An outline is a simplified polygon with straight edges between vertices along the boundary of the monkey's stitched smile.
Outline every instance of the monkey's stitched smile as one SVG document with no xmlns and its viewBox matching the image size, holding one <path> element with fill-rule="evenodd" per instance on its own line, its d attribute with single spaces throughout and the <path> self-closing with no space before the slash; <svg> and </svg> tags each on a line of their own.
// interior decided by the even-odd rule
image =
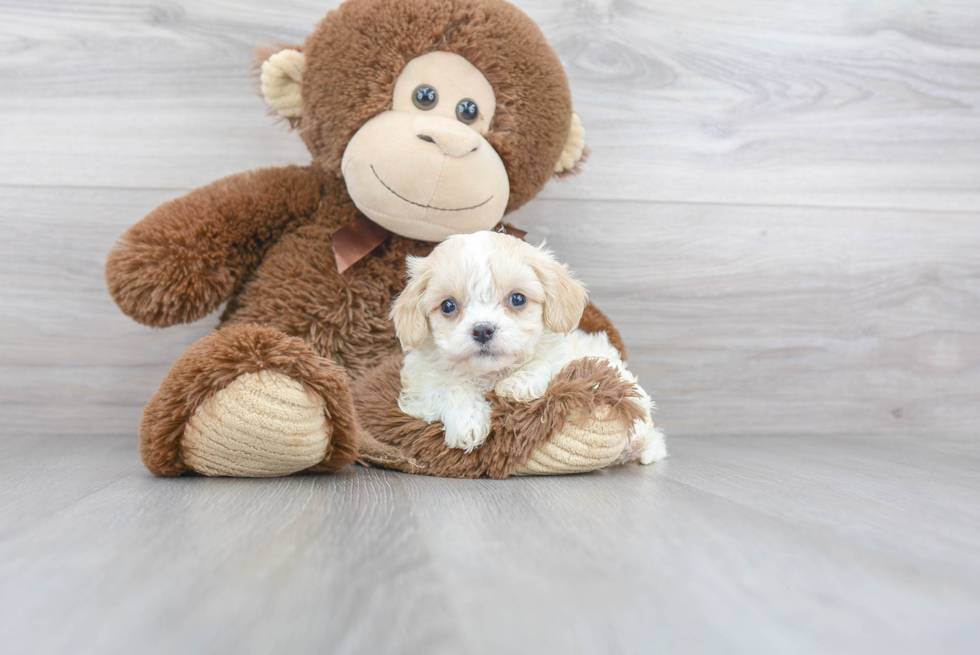
<svg viewBox="0 0 980 655">
<path fill-rule="evenodd" d="M 411 204 L 419 207 L 432 209 L 440 211 L 464 211 L 474 209 L 483 206 L 492 200 L 494 196 L 492 195 L 485 200 L 473 206 L 458 208 L 442 208 L 415 202 L 399 194 L 382 180 L 372 165 L 370 165 L 372 172 L 376 178 L 387 190 L 400 199 Z"/>
</svg>

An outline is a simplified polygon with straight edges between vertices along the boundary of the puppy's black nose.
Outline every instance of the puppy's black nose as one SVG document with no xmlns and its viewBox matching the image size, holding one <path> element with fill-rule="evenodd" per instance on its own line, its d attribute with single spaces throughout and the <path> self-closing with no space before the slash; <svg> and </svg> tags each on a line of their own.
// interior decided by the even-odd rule
<svg viewBox="0 0 980 655">
<path fill-rule="evenodd" d="M 494 333 L 495 327 L 493 324 L 487 323 L 480 323 L 473 326 L 472 337 L 478 342 L 482 344 L 489 342 L 492 338 Z"/>
</svg>

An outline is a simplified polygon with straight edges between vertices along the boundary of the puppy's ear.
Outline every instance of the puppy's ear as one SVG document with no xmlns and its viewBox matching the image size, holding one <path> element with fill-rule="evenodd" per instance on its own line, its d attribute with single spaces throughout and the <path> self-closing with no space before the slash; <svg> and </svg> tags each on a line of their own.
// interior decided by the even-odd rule
<svg viewBox="0 0 980 655">
<path fill-rule="evenodd" d="M 543 243 L 541 248 L 537 250 L 537 256 L 532 259 L 531 266 L 544 288 L 545 296 L 543 306 L 543 316 L 545 325 L 555 332 L 565 333 L 577 328 L 588 300 L 586 288 L 582 283 L 572 277 L 566 266 L 559 263 L 550 251 L 544 250 Z"/>
<path fill-rule="evenodd" d="M 390 317 L 394 323 L 397 336 L 404 350 L 416 349 L 422 345 L 428 334 L 428 323 L 425 310 L 422 306 L 422 298 L 430 277 L 429 266 L 426 258 L 409 256 L 407 262 L 409 282 L 405 289 L 396 300 L 390 313 Z"/>
</svg>

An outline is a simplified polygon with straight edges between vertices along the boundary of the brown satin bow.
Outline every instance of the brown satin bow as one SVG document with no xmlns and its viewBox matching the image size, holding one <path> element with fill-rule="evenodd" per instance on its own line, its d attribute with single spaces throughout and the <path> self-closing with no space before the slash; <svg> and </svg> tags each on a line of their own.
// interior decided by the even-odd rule
<svg viewBox="0 0 980 655">
<path fill-rule="evenodd" d="M 357 213 L 354 219 L 331 235 L 338 273 L 342 273 L 367 255 L 391 236 L 392 232 L 372 221 L 361 213 Z M 493 230 L 504 233 L 523 239 L 527 232 L 501 222 Z"/>
</svg>

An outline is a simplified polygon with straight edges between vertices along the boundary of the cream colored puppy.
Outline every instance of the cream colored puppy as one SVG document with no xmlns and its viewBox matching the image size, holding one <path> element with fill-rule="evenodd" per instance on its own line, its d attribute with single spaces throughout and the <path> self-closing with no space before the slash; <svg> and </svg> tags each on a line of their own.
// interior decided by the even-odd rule
<svg viewBox="0 0 980 655">
<path fill-rule="evenodd" d="M 486 231 L 448 237 L 427 257 L 408 257 L 409 284 L 393 305 L 391 316 L 406 356 L 401 373 L 402 388 L 398 406 L 408 415 L 430 422 L 442 421 L 447 445 L 469 451 L 483 444 L 490 431 L 490 405 L 484 395 L 492 389 L 503 398 L 526 402 L 543 396 L 551 380 L 570 362 L 587 357 L 604 358 L 617 368 L 622 378 L 636 384 L 636 377 L 631 374 L 604 332 L 589 334 L 576 329 L 587 302 L 586 290 L 550 252 L 504 234 Z M 634 400 L 644 409 L 644 418 L 636 421 L 620 462 L 638 459 L 645 464 L 661 460 L 667 455 L 662 433 L 655 429 L 650 415 L 654 404 L 638 384 L 639 397 Z"/>
</svg>

